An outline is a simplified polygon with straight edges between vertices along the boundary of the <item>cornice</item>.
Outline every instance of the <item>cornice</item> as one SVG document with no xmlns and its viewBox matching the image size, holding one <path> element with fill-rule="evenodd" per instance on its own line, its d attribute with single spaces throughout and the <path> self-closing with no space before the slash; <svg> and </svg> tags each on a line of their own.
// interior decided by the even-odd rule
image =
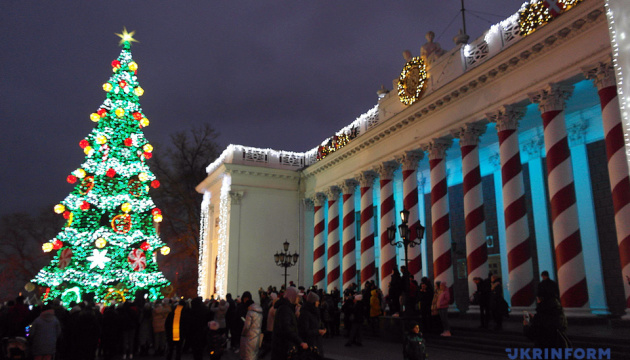
<svg viewBox="0 0 630 360">
<path fill-rule="evenodd" d="M 371 147 L 398 132 L 410 126 L 420 118 L 435 114 L 455 103 L 459 99 L 472 95 L 495 83 L 508 73 L 521 67 L 546 54 L 582 33 L 606 21 L 603 0 L 593 0 L 584 2 L 554 21 L 547 24 L 542 28 L 513 44 L 485 62 L 464 73 L 454 81 L 443 86 L 389 119 L 369 130 L 363 135 L 351 142 L 343 148 L 329 155 L 324 159 L 304 169 L 303 173 L 305 177 L 314 176 L 331 168 L 362 151 Z M 403 151 L 415 149 L 400 149 Z"/>
<path fill-rule="evenodd" d="M 229 174 L 236 175 L 242 175 L 260 177 L 265 177 L 283 179 L 293 180 L 297 180 L 301 177 L 300 173 L 292 170 L 285 170 L 253 166 L 232 164 L 228 163 L 229 164 L 222 164 L 225 168 L 224 172 Z"/>
</svg>

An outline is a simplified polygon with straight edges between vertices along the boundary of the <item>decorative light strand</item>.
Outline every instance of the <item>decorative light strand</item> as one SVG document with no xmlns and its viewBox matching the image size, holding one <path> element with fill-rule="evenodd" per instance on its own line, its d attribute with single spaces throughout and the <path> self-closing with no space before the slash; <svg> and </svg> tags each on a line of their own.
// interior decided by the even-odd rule
<svg viewBox="0 0 630 360">
<path fill-rule="evenodd" d="M 209 259 L 210 252 L 208 248 L 208 231 L 209 211 L 211 196 L 211 192 L 207 191 L 204 194 L 201 206 L 200 232 L 199 257 L 199 269 L 198 278 L 199 276 L 198 285 L 198 296 L 207 297 L 207 291 L 208 277 L 207 266 L 205 266 Z"/>
</svg>

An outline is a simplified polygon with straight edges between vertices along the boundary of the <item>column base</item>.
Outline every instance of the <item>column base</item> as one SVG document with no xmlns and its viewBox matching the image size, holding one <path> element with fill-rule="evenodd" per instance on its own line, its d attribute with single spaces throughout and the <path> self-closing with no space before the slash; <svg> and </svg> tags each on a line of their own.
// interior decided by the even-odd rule
<svg viewBox="0 0 630 360">
<path fill-rule="evenodd" d="M 466 313 L 469 314 L 479 314 L 480 312 L 480 306 L 478 305 L 470 305 Z"/>
<path fill-rule="evenodd" d="M 598 316 L 591 312 L 591 310 L 588 306 L 583 308 L 563 308 L 564 312 L 567 317 L 578 318 L 578 317 L 585 318 L 590 318 Z"/>
<path fill-rule="evenodd" d="M 530 306 L 516 306 L 510 307 L 511 311 L 510 315 L 513 316 L 519 316 L 522 318 L 524 315 L 523 311 L 525 311 L 532 314 L 536 314 L 536 309 L 534 305 Z"/>
<path fill-rule="evenodd" d="M 621 315 L 621 320 L 628 321 L 630 321 L 630 308 L 627 308 L 625 309 L 625 313 L 622 317 Z"/>
</svg>

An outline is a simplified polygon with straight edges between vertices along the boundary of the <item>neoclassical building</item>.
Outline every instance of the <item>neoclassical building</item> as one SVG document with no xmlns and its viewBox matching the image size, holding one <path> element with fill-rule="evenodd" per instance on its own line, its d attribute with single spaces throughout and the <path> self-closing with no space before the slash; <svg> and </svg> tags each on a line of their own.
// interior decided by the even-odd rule
<svg viewBox="0 0 630 360">
<path fill-rule="evenodd" d="M 533 307 L 540 272 L 546 269 L 559 284 L 561 300 L 570 315 L 623 314 L 630 305 L 630 181 L 624 139 L 624 114 L 620 110 L 614 56 L 616 51 L 608 8 L 603 0 L 526 2 L 518 13 L 495 25 L 472 43 L 465 40 L 446 52 L 430 44 L 423 46 L 422 57 L 407 56 L 401 74 L 392 74 L 393 90 L 380 89 L 377 105 L 313 149 L 302 153 L 230 145 L 207 170 L 208 176 L 196 189 L 204 195 L 200 256 L 199 289 L 200 296 L 235 294 L 284 283 L 284 269 L 274 263 L 274 256 L 288 240 L 291 252 L 300 253 L 297 265 L 288 269 L 290 282 L 332 290 L 373 280 L 386 292 L 394 268 L 405 264 L 404 251 L 389 244 L 387 227 L 400 224 L 399 211 L 408 210 L 412 235 L 420 224 L 427 228 L 420 246 L 409 248 L 409 269 L 417 280 L 424 276 L 446 282 L 453 295 L 455 307 L 462 311 L 469 309 L 468 298 L 475 289 L 472 279 L 493 273 L 503 278 L 504 294 L 513 309 Z"/>
</svg>

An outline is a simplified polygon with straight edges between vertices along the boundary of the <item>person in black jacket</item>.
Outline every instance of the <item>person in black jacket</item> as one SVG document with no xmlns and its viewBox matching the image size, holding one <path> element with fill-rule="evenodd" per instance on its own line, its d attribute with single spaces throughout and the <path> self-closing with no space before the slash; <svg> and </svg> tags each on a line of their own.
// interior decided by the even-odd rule
<svg viewBox="0 0 630 360">
<path fill-rule="evenodd" d="M 360 346 L 362 346 L 362 339 L 361 332 L 365 317 L 364 318 L 365 309 L 364 311 L 363 295 L 354 295 L 354 302 L 351 315 L 350 314 L 351 324 L 352 322 L 349 339 L 345 346 L 350 346 L 353 344 Z"/>
<path fill-rule="evenodd" d="M 552 294 L 545 298 L 537 297 L 536 316 L 528 313 L 523 320 L 524 329 L 524 333 L 531 341 L 532 339 L 536 348 L 565 348 L 572 347 L 566 335 L 567 325 L 567 320 L 562 307 L 558 299 Z"/>
<path fill-rule="evenodd" d="M 283 298 L 277 301 L 275 305 L 276 311 L 273 330 L 272 347 L 272 351 L 271 360 L 286 360 L 289 352 L 293 347 L 298 346 L 305 350 L 308 349 L 308 344 L 302 340 L 298 333 L 297 318 L 295 314 L 295 306 L 298 301 L 298 290 L 294 287 L 288 287 L 285 291 Z"/>
<path fill-rule="evenodd" d="M 537 287 L 537 296 L 543 298 L 554 297 L 560 299 L 559 293 L 559 289 L 558 284 L 554 281 L 550 279 L 548 271 L 544 271 L 540 274 L 542 279 Z"/>
<path fill-rule="evenodd" d="M 206 345 L 208 329 L 208 323 L 210 320 L 210 312 L 207 306 L 205 306 L 201 297 L 195 297 L 191 303 L 191 312 L 189 333 L 187 340 L 190 343 L 194 360 L 203 360 L 203 351 Z"/>
<path fill-rule="evenodd" d="M 421 317 L 422 331 L 426 333 L 430 332 L 431 316 L 431 307 L 433 299 L 434 293 L 433 288 L 431 282 L 427 277 L 422 277 L 419 292 L 420 309 Z"/>
<path fill-rule="evenodd" d="M 473 280 L 477 287 L 477 289 L 473 297 L 477 303 L 472 305 L 479 305 L 480 311 L 480 328 L 488 328 L 490 316 L 489 307 L 490 309 L 490 302 L 491 292 L 490 279 L 485 279 L 485 280 L 480 277 L 475 277 Z"/>
<path fill-rule="evenodd" d="M 319 296 L 314 291 L 308 292 L 306 303 L 300 308 L 300 315 L 298 319 L 298 332 L 300 337 L 311 347 L 317 348 L 317 351 L 322 358 L 324 357 L 322 342 L 322 336 L 326 333 L 326 329 L 323 329 L 320 313 L 319 304 Z"/>
<path fill-rule="evenodd" d="M 181 360 L 182 348 L 184 341 L 189 333 L 190 319 L 189 310 L 186 306 L 186 302 L 182 299 L 174 310 L 169 313 L 165 321 L 165 330 L 168 346 L 168 350 L 166 358 L 167 360 L 171 360 L 174 351 L 176 360 Z"/>
</svg>

